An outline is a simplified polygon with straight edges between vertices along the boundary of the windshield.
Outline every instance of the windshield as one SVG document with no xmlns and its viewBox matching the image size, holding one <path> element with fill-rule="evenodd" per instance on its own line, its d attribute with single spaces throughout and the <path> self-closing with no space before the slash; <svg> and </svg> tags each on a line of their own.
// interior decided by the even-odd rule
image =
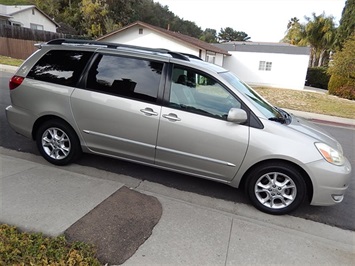
<svg viewBox="0 0 355 266">
<path fill-rule="evenodd" d="M 238 79 L 233 73 L 229 72 L 224 72 L 219 74 L 224 78 L 237 90 L 242 93 L 250 99 L 252 100 L 251 102 L 256 106 L 259 111 L 265 115 L 268 119 L 273 118 L 281 118 L 283 117 L 281 113 L 264 99 L 256 92 L 246 84 Z"/>
</svg>

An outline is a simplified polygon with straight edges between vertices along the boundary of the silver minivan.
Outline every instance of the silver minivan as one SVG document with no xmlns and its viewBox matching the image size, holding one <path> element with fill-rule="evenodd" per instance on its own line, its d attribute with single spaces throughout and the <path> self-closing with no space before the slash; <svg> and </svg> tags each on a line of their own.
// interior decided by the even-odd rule
<svg viewBox="0 0 355 266">
<path fill-rule="evenodd" d="M 84 152 L 104 155 L 187 174 L 220 182 L 236 187 L 244 187 L 253 205 L 260 210 L 272 214 L 288 214 L 307 199 L 312 205 L 331 205 L 341 202 L 348 187 L 351 173 L 350 163 L 343 155 L 342 147 L 336 140 L 314 125 L 270 104 L 232 73 L 220 67 L 203 61 L 192 56 L 162 49 L 154 49 L 101 42 L 57 39 L 45 44 L 22 64 L 10 81 L 11 105 L 6 108 L 8 122 L 15 131 L 36 141 L 38 149 L 44 158 L 53 164 L 62 165 L 72 163 Z"/>
</svg>

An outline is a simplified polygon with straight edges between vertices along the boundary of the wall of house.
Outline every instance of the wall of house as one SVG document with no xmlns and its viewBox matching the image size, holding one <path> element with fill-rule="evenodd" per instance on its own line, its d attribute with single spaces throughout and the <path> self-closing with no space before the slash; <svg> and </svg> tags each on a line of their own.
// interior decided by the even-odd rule
<svg viewBox="0 0 355 266">
<path fill-rule="evenodd" d="M 49 19 L 40 12 L 38 10 L 34 9 L 34 14 L 32 13 L 32 9 L 28 9 L 21 12 L 17 13 L 13 15 L 12 21 L 20 22 L 24 25 L 21 26 L 28 28 L 32 28 L 30 26 L 31 23 L 43 26 L 43 30 L 52 32 L 56 32 L 56 28 L 55 24 L 48 20 Z"/>
<path fill-rule="evenodd" d="M 253 86 L 266 86 L 282 88 L 297 89 L 303 89 L 304 87 L 309 59 L 309 55 L 284 54 L 278 53 L 268 53 L 246 52 L 228 51 L 233 56 L 225 57 L 224 60 L 223 67 L 235 73 L 240 79 Z M 260 61 L 271 62 L 272 64 L 270 71 L 263 70 L 259 70 Z"/>
<path fill-rule="evenodd" d="M 194 55 L 199 56 L 199 49 L 194 47 L 190 47 L 183 43 L 178 40 L 170 39 L 147 28 L 137 27 L 138 26 L 127 29 L 123 32 L 113 35 L 101 40 L 102 41 L 127 44 L 131 45 L 142 46 L 152 48 L 163 48 L 178 52 L 187 53 Z M 139 28 L 143 29 L 142 34 L 139 34 Z"/>
<path fill-rule="evenodd" d="M 196 56 L 200 56 L 200 49 L 194 46 L 190 46 L 184 42 L 158 33 L 147 28 L 145 28 L 138 26 L 136 26 L 125 30 L 124 32 L 118 33 L 100 40 L 104 41 L 116 43 L 120 43 L 132 45 L 141 46 L 152 48 L 163 48 L 178 52 L 191 54 Z M 223 62 L 223 54 L 216 54 L 214 61 L 215 64 L 222 66 Z M 206 61 L 206 51 L 201 50 L 201 58 Z M 140 35 L 139 29 L 143 29 Z"/>
</svg>

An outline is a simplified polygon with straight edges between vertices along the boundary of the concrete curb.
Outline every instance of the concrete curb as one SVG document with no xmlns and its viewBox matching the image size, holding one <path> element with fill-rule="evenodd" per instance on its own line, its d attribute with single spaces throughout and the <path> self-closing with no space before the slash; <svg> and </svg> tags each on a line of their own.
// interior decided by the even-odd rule
<svg viewBox="0 0 355 266">
<path fill-rule="evenodd" d="M 0 72 L 15 73 L 17 71 L 18 67 L 14 66 L 12 66 L 0 64 Z"/>
</svg>

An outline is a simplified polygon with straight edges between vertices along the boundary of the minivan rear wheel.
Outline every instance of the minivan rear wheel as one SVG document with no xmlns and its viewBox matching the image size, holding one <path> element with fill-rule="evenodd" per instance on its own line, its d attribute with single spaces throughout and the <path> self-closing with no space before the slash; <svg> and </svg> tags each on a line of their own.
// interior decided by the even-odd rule
<svg viewBox="0 0 355 266">
<path fill-rule="evenodd" d="M 66 123 L 58 119 L 50 120 L 45 122 L 38 128 L 36 136 L 36 141 L 37 147 L 42 156 L 48 161 L 53 164 L 58 165 L 65 165 L 71 163 L 77 159 L 81 154 L 81 149 L 79 140 L 74 130 Z"/>
<path fill-rule="evenodd" d="M 273 163 L 260 165 L 251 171 L 248 178 L 246 187 L 249 198 L 253 205 L 258 209 L 266 213 L 280 215 L 289 213 L 294 210 L 304 201 L 306 193 L 306 184 L 300 172 L 293 165 L 281 162 L 275 162 Z"/>
</svg>

